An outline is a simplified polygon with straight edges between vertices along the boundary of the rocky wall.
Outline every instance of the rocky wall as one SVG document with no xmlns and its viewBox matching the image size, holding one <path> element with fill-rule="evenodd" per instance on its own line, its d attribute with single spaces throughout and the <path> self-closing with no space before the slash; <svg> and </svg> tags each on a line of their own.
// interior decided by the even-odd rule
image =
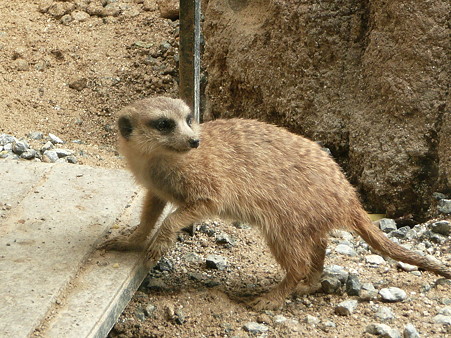
<svg viewBox="0 0 451 338">
<path fill-rule="evenodd" d="M 447 110 L 449 67 L 449 32 L 447 25 L 450 9 L 447 1 L 433 0 L 427 2 L 411 0 L 394 1 L 324 0 L 208 0 L 203 3 L 205 44 L 204 63 L 208 78 L 204 119 L 235 116 L 258 119 L 284 126 L 292 131 L 324 143 L 332 152 L 360 193 L 367 209 L 372 212 L 385 212 L 392 217 L 413 215 L 420 219 L 426 216 L 434 202 L 432 196 L 435 191 L 451 194 L 451 162 L 450 118 Z"/>
</svg>

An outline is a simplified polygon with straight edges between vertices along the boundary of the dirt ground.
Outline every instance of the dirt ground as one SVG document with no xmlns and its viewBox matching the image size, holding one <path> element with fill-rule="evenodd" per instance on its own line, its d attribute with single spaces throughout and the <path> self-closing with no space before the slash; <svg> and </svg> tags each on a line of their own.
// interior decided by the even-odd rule
<svg viewBox="0 0 451 338">
<path fill-rule="evenodd" d="M 155 1 L 0 1 L 0 131 L 21 138 L 34 131 L 54 134 L 66 141 L 65 147 L 75 151 L 80 164 L 116 168 L 124 167 L 123 160 L 116 151 L 115 115 L 122 106 L 136 99 L 157 94 L 177 96 L 178 22 L 161 18 Z M 331 294 L 321 293 L 287 300 L 287 306 L 281 310 L 257 313 L 246 307 L 245 302 L 260 292 L 264 292 L 281 279 L 282 274 L 257 231 L 246 226 L 238 226 L 210 220 L 192 234 L 181 233 L 173 251 L 166 256 L 159 269 L 151 271 L 111 332 L 109 337 L 220 337 L 268 336 L 273 337 L 354 337 L 369 336 L 365 331 L 367 324 L 384 323 L 402 333 L 406 324 L 412 323 L 423 337 L 445 337 L 451 334 L 450 325 L 436 323 L 434 318 L 439 314 L 450 316 L 451 296 L 450 284 L 429 273 L 411 273 L 397 270 L 394 262 L 372 268 L 363 258 L 370 253 L 355 239 L 348 240 L 360 254 L 352 257 L 336 253 L 335 248 L 344 238 L 332 238 L 326 265 L 338 264 L 349 272 L 357 273 L 361 283 L 370 282 L 379 290 L 385 287 L 399 287 L 408 294 L 403 302 L 384 303 L 378 298 L 371 301 L 360 301 L 351 316 L 335 315 L 334 308 L 339 302 L 357 297 L 338 292 Z M 451 258 L 449 239 L 441 244 L 431 243 L 427 252 L 449 263 Z M 223 256 L 229 262 L 224 270 L 207 269 L 205 265 L 206 256 L 213 253 Z M 259 322 L 266 326 L 267 332 L 251 333 L 243 327 L 249 322 Z M 386 320 L 375 317 L 377 310 L 384 306 L 391 308 L 395 318 Z M 219 240 L 224 233 L 233 240 Z M 414 241 L 410 245 L 422 244 Z"/>
</svg>

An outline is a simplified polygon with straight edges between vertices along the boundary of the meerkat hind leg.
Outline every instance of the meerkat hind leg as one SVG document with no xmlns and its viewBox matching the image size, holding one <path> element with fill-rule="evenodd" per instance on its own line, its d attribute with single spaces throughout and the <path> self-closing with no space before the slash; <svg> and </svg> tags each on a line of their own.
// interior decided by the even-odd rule
<svg viewBox="0 0 451 338">
<path fill-rule="evenodd" d="M 263 295 L 258 297 L 249 303 L 249 304 L 253 309 L 258 311 L 263 310 L 275 310 L 280 308 L 284 305 L 285 299 L 292 292 L 302 279 L 302 278 L 299 274 L 287 272 L 287 274 L 281 282 L 273 289 L 269 292 Z"/>
<path fill-rule="evenodd" d="M 299 283 L 296 288 L 295 295 L 297 296 L 314 293 L 321 288 L 321 282 L 320 282 L 323 270 L 327 244 L 327 240 L 321 240 L 314 246 L 314 250 L 311 255 L 311 265 L 310 270 L 307 275 L 303 282 Z"/>
<path fill-rule="evenodd" d="M 148 191 L 145 199 L 141 216 L 141 222 L 131 234 L 127 236 L 119 236 L 103 242 L 99 247 L 99 249 L 122 251 L 140 251 L 145 250 L 147 238 L 154 228 L 156 223 L 164 208 L 166 203 Z"/>
</svg>

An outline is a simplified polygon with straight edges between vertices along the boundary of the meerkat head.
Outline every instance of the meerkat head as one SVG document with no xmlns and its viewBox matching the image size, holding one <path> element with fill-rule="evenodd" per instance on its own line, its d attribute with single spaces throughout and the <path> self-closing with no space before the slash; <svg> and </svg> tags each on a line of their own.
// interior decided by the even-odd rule
<svg viewBox="0 0 451 338">
<path fill-rule="evenodd" d="M 148 155 L 157 152 L 184 153 L 199 146 L 200 142 L 199 137 L 199 126 L 195 121 L 189 108 L 182 100 L 163 97 L 158 97 L 154 98 L 149 98 L 138 101 L 124 108 L 121 112 L 118 122 L 121 146 L 135 149 L 144 155 Z"/>
</svg>

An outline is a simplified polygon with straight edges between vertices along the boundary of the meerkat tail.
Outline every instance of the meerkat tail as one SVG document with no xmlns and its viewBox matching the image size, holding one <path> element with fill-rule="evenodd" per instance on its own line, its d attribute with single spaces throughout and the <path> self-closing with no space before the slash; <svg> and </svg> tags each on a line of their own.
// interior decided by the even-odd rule
<svg viewBox="0 0 451 338">
<path fill-rule="evenodd" d="M 433 272 L 446 278 L 451 279 L 451 269 L 442 263 L 434 261 L 426 257 L 405 248 L 393 242 L 374 224 L 371 221 L 366 215 L 360 215 L 360 216 L 354 225 L 354 230 L 374 249 L 398 261 L 414 265 L 425 270 Z"/>
</svg>

